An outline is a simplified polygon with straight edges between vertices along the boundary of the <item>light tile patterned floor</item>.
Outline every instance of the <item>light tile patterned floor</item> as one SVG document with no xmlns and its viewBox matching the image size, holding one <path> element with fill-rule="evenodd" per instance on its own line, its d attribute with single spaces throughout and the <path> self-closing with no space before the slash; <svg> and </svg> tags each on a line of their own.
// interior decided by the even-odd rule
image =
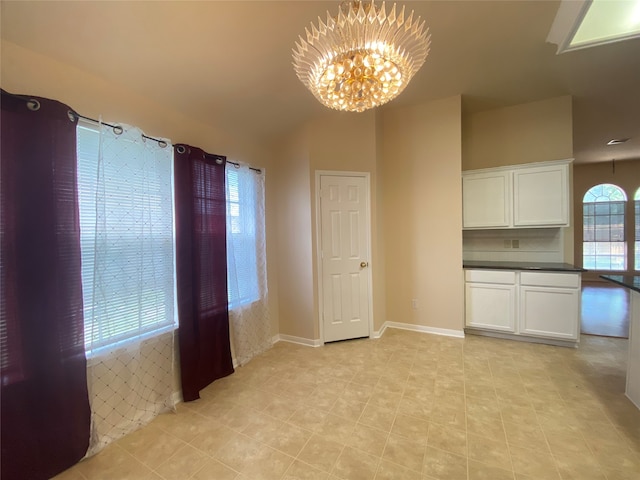
<svg viewBox="0 0 640 480">
<path fill-rule="evenodd" d="M 179 405 L 177 414 L 167 414 L 58 476 L 56 480 L 141 479 L 256 480 L 269 479 L 427 480 L 432 479 L 477 480 L 632 480 L 640 479 L 640 413 L 623 394 L 627 340 L 583 336 L 579 350 L 470 336 L 463 340 L 389 328 L 381 339 L 344 342 L 313 349 L 282 342 L 229 377 L 218 381 L 203 391 L 200 401 Z"/>
</svg>

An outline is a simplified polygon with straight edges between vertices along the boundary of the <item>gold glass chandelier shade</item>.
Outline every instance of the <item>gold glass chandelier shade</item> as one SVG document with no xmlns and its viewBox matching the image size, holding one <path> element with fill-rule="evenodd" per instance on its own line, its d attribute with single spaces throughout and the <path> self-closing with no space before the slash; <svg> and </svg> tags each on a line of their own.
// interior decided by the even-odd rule
<svg viewBox="0 0 640 480">
<path fill-rule="evenodd" d="M 359 112 L 385 104 L 400 94 L 423 64 L 429 52 L 430 36 L 423 20 L 419 17 L 414 20 L 412 11 L 406 18 L 404 6 L 396 14 L 396 3 L 387 13 L 384 1 L 379 5 L 373 0 L 342 1 L 337 17 L 327 12 L 326 23 L 318 17 L 318 25 L 311 24 L 311 29 L 306 29 L 306 39 L 301 36 L 293 49 L 293 64 L 297 76 L 322 104 L 333 109 Z"/>
</svg>

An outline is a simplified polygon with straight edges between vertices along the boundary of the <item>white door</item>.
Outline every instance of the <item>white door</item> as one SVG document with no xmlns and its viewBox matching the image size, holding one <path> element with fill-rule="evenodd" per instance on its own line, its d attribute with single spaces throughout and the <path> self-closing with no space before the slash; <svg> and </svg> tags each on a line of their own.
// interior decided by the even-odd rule
<svg viewBox="0 0 640 480">
<path fill-rule="evenodd" d="M 322 291 L 321 298 L 321 320 L 323 324 L 324 341 L 328 342 L 370 336 L 369 307 L 370 303 L 369 266 L 370 256 L 369 251 L 368 176 L 343 176 L 321 174 L 320 179 L 320 246 Z"/>
</svg>

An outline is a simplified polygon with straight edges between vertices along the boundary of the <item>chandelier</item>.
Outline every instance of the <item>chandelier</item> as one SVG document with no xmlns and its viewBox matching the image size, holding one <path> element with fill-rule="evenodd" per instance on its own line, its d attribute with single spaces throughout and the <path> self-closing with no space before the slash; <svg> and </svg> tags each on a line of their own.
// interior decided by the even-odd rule
<svg viewBox="0 0 640 480">
<path fill-rule="evenodd" d="M 311 24 L 311 29 L 306 28 L 306 41 L 301 35 L 293 50 L 293 65 L 297 76 L 321 103 L 333 109 L 359 112 L 385 104 L 400 94 L 423 64 L 429 52 L 430 34 L 419 16 L 415 21 L 413 10 L 406 19 L 404 5 L 396 15 L 396 3 L 387 13 L 384 1 L 376 5 L 374 0 L 354 0 L 341 2 L 337 16 L 327 12 L 326 23 L 318 17 L 318 25 Z"/>
</svg>

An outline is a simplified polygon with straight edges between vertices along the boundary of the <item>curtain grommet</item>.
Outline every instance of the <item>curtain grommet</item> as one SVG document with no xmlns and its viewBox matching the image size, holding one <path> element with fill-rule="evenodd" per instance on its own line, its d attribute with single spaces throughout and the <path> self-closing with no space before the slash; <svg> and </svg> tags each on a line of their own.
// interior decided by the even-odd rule
<svg viewBox="0 0 640 480">
<path fill-rule="evenodd" d="M 166 141 L 162 140 L 158 140 L 157 142 L 160 147 L 162 148 L 166 148 L 168 145 L 168 143 Z"/>
<path fill-rule="evenodd" d="M 75 122 L 78 118 L 76 114 L 72 110 L 68 110 L 67 114 L 69 119 L 71 122 Z"/>
<path fill-rule="evenodd" d="M 39 101 L 35 99 L 29 99 L 26 104 L 27 108 L 32 111 L 36 111 L 40 109 L 41 105 Z"/>
<path fill-rule="evenodd" d="M 221 165 L 223 164 L 223 160 L 220 158 L 216 158 L 215 162 L 217 163 L 215 164 Z"/>
<path fill-rule="evenodd" d="M 115 125 L 117 126 L 113 126 L 113 133 L 116 135 L 121 135 L 124 131 L 123 127 L 119 125 Z"/>
<path fill-rule="evenodd" d="M 180 154 L 184 154 L 186 152 L 186 148 L 182 145 L 178 145 L 176 148 L 177 153 Z"/>
</svg>

